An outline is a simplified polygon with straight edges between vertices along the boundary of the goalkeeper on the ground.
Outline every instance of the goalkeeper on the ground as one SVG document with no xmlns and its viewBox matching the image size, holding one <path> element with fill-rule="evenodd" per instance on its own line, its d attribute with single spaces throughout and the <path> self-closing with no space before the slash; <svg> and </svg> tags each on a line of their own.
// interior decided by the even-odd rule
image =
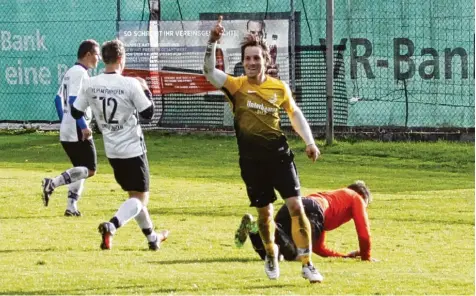
<svg viewBox="0 0 476 296">
<path fill-rule="evenodd" d="M 357 181 L 347 187 L 336 190 L 311 194 L 302 199 L 306 214 L 311 224 L 312 232 L 312 252 L 323 257 L 335 257 L 354 258 L 358 257 L 362 260 L 371 261 L 377 261 L 371 257 L 371 242 L 370 227 L 367 212 L 367 207 L 372 198 L 369 189 L 363 181 Z M 359 250 L 347 253 L 343 253 L 329 249 L 325 244 L 327 232 L 337 228 L 350 220 L 354 220 L 359 242 Z M 276 226 L 276 231 L 275 240 L 279 247 L 279 252 L 285 260 L 297 260 L 297 254 L 296 247 L 291 238 L 291 219 L 285 205 L 278 211 L 275 218 Z M 255 251 L 264 259 L 266 254 L 263 244 L 257 229 L 256 222 L 250 214 L 243 215 L 243 217 L 240 225 L 235 235 L 235 244 L 240 248 L 249 236 L 251 242 Z"/>
</svg>

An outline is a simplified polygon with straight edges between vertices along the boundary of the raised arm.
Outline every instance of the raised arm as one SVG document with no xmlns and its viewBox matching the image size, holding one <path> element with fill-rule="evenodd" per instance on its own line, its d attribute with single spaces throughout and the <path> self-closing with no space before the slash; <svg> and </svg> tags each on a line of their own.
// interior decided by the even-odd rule
<svg viewBox="0 0 476 296">
<path fill-rule="evenodd" d="M 207 43 L 207 48 L 205 53 L 203 69 L 205 76 L 210 83 L 219 89 L 224 86 L 227 76 L 228 75 L 224 72 L 215 68 L 216 62 L 216 53 L 215 55 L 216 47 L 216 42 L 220 39 L 224 32 L 224 28 L 222 25 L 222 16 L 220 16 L 218 21 L 210 33 L 210 37 Z"/>
</svg>

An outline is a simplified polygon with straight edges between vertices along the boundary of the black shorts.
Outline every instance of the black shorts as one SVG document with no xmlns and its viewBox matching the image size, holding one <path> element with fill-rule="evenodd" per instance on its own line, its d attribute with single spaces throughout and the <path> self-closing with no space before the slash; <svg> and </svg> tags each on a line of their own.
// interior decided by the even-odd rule
<svg viewBox="0 0 476 296">
<path fill-rule="evenodd" d="M 145 153 L 143 155 L 131 158 L 123 159 L 112 158 L 108 158 L 109 162 L 113 169 L 115 178 L 117 182 L 125 192 L 126 191 L 149 192 L 149 167 L 147 157 Z"/>
<path fill-rule="evenodd" d="M 304 207 L 305 213 L 308 218 L 311 225 L 312 235 L 312 241 L 316 241 L 322 233 L 324 225 L 324 216 L 323 211 L 318 203 L 311 198 L 302 198 L 302 202 Z M 287 206 L 283 205 L 279 210 L 275 217 L 275 221 L 277 226 L 286 234 L 292 237 L 291 224 L 291 218 Z"/>
<path fill-rule="evenodd" d="M 283 199 L 300 195 L 300 185 L 297 170 L 294 161 L 294 154 L 289 149 L 286 154 L 275 158 L 262 160 L 258 159 L 253 159 L 241 157 L 239 161 L 242 178 L 247 188 L 247 192 L 250 202 L 250 206 L 261 208 L 273 203 L 276 199 L 275 188 Z"/>
<path fill-rule="evenodd" d="M 64 150 L 70 159 L 71 163 L 76 167 L 81 166 L 87 167 L 89 170 L 96 171 L 97 165 L 97 158 L 95 146 L 94 142 L 91 138 L 89 140 L 73 142 L 67 142 L 61 141 Z"/>
<path fill-rule="evenodd" d="M 290 215 L 286 205 L 283 205 L 275 216 L 276 227 L 275 236 L 275 242 L 279 247 L 279 251 L 283 256 L 285 260 L 294 261 L 297 256 L 297 248 L 292 238 L 291 222 L 292 223 Z M 303 198 L 302 200 L 306 215 L 310 221 L 312 234 L 312 242 L 316 242 L 323 230 L 324 220 L 323 212 L 319 204 L 310 198 Z M 249 235 L 253 248 L 260 256 L 263 261 L 265 258 L 266 252 L 261 239 L 258 233 L 255 234 L 250 232 Z"/>
</svg>

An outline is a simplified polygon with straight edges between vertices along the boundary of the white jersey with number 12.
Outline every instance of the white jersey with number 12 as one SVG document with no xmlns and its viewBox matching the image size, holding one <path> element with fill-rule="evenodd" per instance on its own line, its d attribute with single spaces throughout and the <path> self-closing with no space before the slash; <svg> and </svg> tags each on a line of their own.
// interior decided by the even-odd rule
<svg viewBox="0 0 476 296">
<path fill-rule="evenodd" d="M 89 105 L 103 136 L 106 155 L 109 158 L 118 158 L 123 159 L 136 157 L 145 153 L 146 149 L 142 130 L 138 121 L 138 112 L 142 112 L 152 104 L 146 96 L 140 84 L 135 78 L 125 77 L 116 73 L 104 73 L 83 81 L 83 85 L 74 106 L 77 110 L 84 111 Z"/>
</svg>

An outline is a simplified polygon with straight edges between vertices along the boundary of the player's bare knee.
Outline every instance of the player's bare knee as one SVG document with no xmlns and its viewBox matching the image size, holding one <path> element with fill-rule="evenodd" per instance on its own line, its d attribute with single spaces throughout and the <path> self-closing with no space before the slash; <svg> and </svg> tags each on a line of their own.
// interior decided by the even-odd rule
<svg viewBox="0 0 476 296">
<path fill-rule="evenodd" d="M 273 211 L 274 209 L 272 204 L 268 204 L 267 206 L 256 208 L 257 210 L 258 216 L 258 220 L 263 219 L 269 219 L 273 217 Z"/>
<path fill-rule="evenodd" d="M 257 222 L 260 229 L 263 227 L 267 227 L 267 226 L 273 218 L 273 209 L 272 205 L 268 205 L 268 206 L 261 208 L 257 208 L 258 214 Z"/>
<path fill-rule="evenodd" d="M 139 199 L 144 206 L 147 206 L 148 202 L 148 198 L 149 196 L 148 192 L 128 191 L 130 199 L 131 198 L 135 198 Z"/>
<path fill-rule="evenodd" d="M 95 175 L 96 174 L 96 170 L 90 170 L 89 168 L 88 173 L 88 177 L 91 177 Z"/>
<path fill-rule="evenodd" d="M 298 197 L 291 197 L 286 199 L 286 205 L 291 216 L 298 216 L 305 212 L 304 211 L 304 210 L 301 199 Z"/>
<path fill-rule="evenodd" d="M 304 214 L 304 210 L 299 207 L 299 205 L 291 205 L 293 206 L 288 206 L 288 211 L 289 209 L 290 216 L 300 216 L 303 212 Z"/>
<path fill-rule="evenodd" d="M 259 229 L 263 229 L 263 227 L 266 228 L 270 223 L 272 219 L 270 216 L 264 216 L 262 217 L 258 217 L 258 219 L 257 220 Z"/>
</svg>

